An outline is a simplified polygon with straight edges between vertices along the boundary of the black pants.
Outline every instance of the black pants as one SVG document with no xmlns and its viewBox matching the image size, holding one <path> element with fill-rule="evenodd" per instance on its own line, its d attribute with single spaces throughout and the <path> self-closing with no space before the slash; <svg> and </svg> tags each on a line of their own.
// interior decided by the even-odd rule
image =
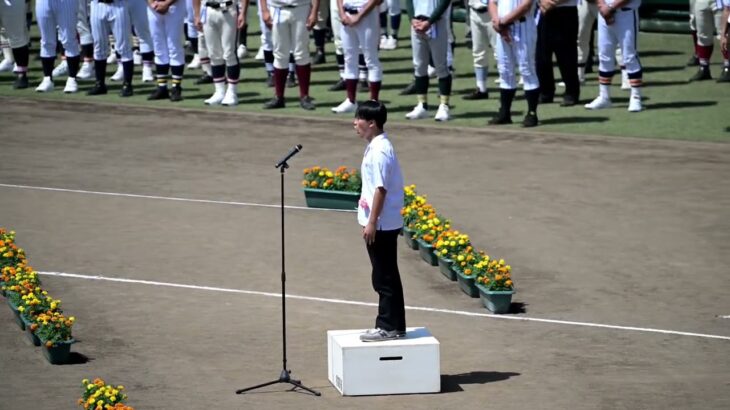
<svg viewBox="0 0 730 410">
<path fill-rule="evenodd" d="M 553 71 L 552 55 L 555 54 L 561 77 L 566 86 L 564 95 L 573 97 L 577 103 L 579 99 L 580 87 L 577 71 L 577 50 L 578 16 L 577 7 L 557 7 L 540 17 L 538 25 L 538 32 L 536 52 L 536 68 L 542 95 L 551 98 L 555 96 L 555 81 Z"/>
<path fill-rule="evenodd" d="M 402 285 L 397 263 L 397 241 L 400 229 L 387 231 L 376 231 L 374 244 L 366 245 L 372 266 L 372 286 L 379 296 L 379 303 L 378 314 L 374 327 L 389 331 L 395 330 L 406 331 L 404 298 Z"/>
</svg>

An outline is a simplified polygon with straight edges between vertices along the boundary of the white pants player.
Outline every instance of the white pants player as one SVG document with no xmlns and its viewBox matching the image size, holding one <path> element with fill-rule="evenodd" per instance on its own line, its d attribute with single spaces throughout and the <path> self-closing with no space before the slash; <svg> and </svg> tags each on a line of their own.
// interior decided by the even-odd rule
<svg viewBox="0 0 730 410">
<path fill-rule="evenodd" d="M 539 81 L 537 77 L 535 65 L 535 56 L 536 40 L 537 36 L 536 27 L 532 19 L 528 19 L 524 22 L 518 23 L 514 23 L 510 29 L 511 40 L 508 44 L 503 38 L 499 38 L 497 42 L 497 53 L 498 59 L 497 63 L 499 72 L 501 89 L 517 89 L 518 81 L 515 74 L 516 67 L 523 79 L 523 89 L 526 91 L 534 90 L 539 88 Z"/>
<path fill-rule="evenodd" d="M 183 32 L 186 13 L 186 9 L 183 4 L 173 3 L 165 14 L 161 14 L 157 13 L 150 8 L 147 9 L 147 18 L 149 22 L 155 58 L 155 64 L 161 65 L 180 66 L 185 64 L 184 42 L 183 44 L 184 32 Z"/>
<path fill-rule="evenodd" d="M 77 0 L 36 0 L 36 16 L 41 34 L 41 48 L 40 53 L 44 78 L 40 85 L 35 90 L 39 92 L 47 92 L 53 90 L 53 65 L 56 57 L 57 37 L 56 29 L 58 28 L 58 36 L 64 48 L 68 67 L 69 76 L 65 92 L 72 93 L 77 91 L 76 77 L 79 67 L 79 45 L 76 30 L 77 17 L 79 4 Z"/>
<path fill-rule="evenodd" d="M 382 69 L 378 54 L 378 47 L 380 35 L 379 18 L 378 14 L 373 10 L 360 20 L 358 24 L 354 26 L 342 26 L 341 33 L 342 46 L 345 58 L 345 67 L 344 78 L 347 80 L 357 80 L 359 72 L 358 67 L 358 56 L 361 51 L 364 56 L 368 70 L 368 82 L 380 82 L 382 79 Z"/>
<path fill-rule="evenodd" d="M 589 53 L 589 48 L 590 38 L 593 31 L 593 27 L 598 15 L 598 7 L 595 1 L 590 2 L 586 0 L 578 1 L 578 42 L 577 46 L 578 62 L 578 76 L 581 83 L 585 83 L 585 77 L 586 65 Z"/>
<path fill-rule="evenodd" d="M 115 39 L 115 47 L 117 51 L 121 56 L 121 61 L 131 61 L 133 58 L 130 39 L 131 29 L 131 24 L 125 2 L 114 1 L 110 3 L 105 3 L 99 0 L 92 0 L 90 17 L 92 32 L 94 40 L 94 58 L 96 61 L 105 60 L 109 54 L 109 42 L 108 33 L 111 32 Z"/>
</svg>

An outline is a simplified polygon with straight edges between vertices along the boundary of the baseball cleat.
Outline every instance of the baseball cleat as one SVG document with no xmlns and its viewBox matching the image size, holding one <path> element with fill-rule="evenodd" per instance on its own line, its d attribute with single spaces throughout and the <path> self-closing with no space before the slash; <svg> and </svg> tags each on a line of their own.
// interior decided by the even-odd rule
<svg viewBox="0 0 730 410">
<path fill-rule="evenodd" d="M 44 77 L 42 81 L 39 86 L 36 87 L 35 91 L 38 92 L 49 92 L 53 91 L 54 85 L 53 81 L 52 81 L 51 77 Z"/>
<path fill-rule="evenodd" d="M 222 82 L 214 83 L 215 88 L 215 92 L 210 98 L 205 100 L 204 103 L 207 105 L 220 105 L 223 100 L 225 96 L 226 90 L 226 84 Z"/>
<path fill-rule="evenodd" d="M 124 78 L 124 72 L 122 64 L 117 64 L 117 69 L 110 79 L 112 81 L 122 81 Z"/>
<path fill-rule="evenodd" d="M 7 59 L 3 59 L 0 63 L 0 72 L 5 72 L 12 71 L 14 66 L 14 61 L 6 58 Z"/>
<path fill-rule="evenodd" d="M 213 83 L 213 79 L 210 75 L 206 74 L 204 74 L 197 80 L 196 80 L 195 84 L 199 85 L 202 84 L 211 84 Z"/>
<path fill-rule="evenodd" d="M 94 86 L 89 90 L 87 91 L 87 95 L 93 96 L 94 95 L 103 95 L 107 94 L 108 91 L 106 86 L 104 83 L 96 82 Z"/>
<path fill-rule="evenodd" d="M 142 82 L 151 82 L 155 81 L 155 77 L 153 73 L 152 66 L 147 64 L 144 64 L 142 70 Z"/>
<path fill-rule="evenodd" d="M 312 59 L 312 63 L 313 65 L 317 65 L 326 63 L 326 58 L 324 53 L 320 50 L 318 50 Z"/>
<path fill-rule="evenodd" d="M 330 91 L 342 91 L 346 89 L 346 84 L 344 79 L 340 78 L 337 83 L 334 84 L 327 89 Z"/>
<path fill-rule="evenodd" d="M 587 109 L 594 110 L 601 109 L 610 108 L 612 104 L 610 99 L 599 96 L 589 103 L 583 106 Z"/>
<path fill-rule="evenodd" d="M 387 40 L 387 36 L 384 34 L 380 36 L 379 45 L 379 49 L 384 49 L 386 48 Z"/>
<path fill-rule="evenodd" d="M 691 77 L 689 81 L 691 82 L 708 80 L 712 79 L 712 77 L 710 71 L 709 66 L 700 66 L 700 67 L 693 77 Z"/>
<path fill-rule="evenodd" d="M 452 118 L 451 117 L 449 113 L 449 106 L 445 104 L 440 104 L 438 108 L 437 112 L 434 118 L 436 122 L 437 121 L 442 122 L 448 121 Z"/>
<path fill-rule="evenodd" d="M 730 82 L 730 67 L 726 66 L 725 66 L 720 76 L 717 80 L 718 83 Z"/>
<path fill-rule="evenodd" d="M 66 93 L 76 93 L 78 90 L 78 84 L 76 79 L 71 77 L 68 77 L 63 92 Z"/>
<path fill-rule="evenodd" d="M 499 125 L 512 124 L 511 114 L 500 109 L 498 115 L 489 120 L 487 124 L 490 125 Z"/>
<path fill-rule="evenodd" d="M 53 69 L 52 74 L 52 78 L 56 78 L 68 75 L 68 65 L 66 61 L 67 60 L 62 60 L 60 64 Z"/>
<path fill-rule="evenodd" d="M 94 67 L 92 62 L 85 62 L 87 61 L 83 62 L 76 76 L 77 80 L 84 80 L 91 79 L 93 75 L 93 71 Z"/>
<path fill-rule="evenodd" d="M 177 86 L 174 85 L 171 89 L 169 93 L 169 97 L 170 101 L 174 102 L 178 102 L 183 100 L 182 94 L 182 90 L 181 86 L 177 85 Z"/>
<path fill-rule="evenodd" d="M 489 95 L 487 90 L 483 92 L 478 89 L 475 90 L 469 94 L 464 96 L 463 99 L 466 100 L 483 100 L 488 99 Z"/>
<path fill-rule="evenodd" d="M 245 45 L 244 44 L 240 44 L 237 48 L 237 57 L 240 59 L 244 59 L 247 55 L 248 51 Z"/>
<path fill-rule="evenodd" d="M 314 103 L 312 98 L 308 96 L 307 96 L 300 98 L 300 107 L 304 109 L 309 111 L 314 110 L 316 109 L 316 105 Z"/>
<path fill-rule="evenodd" d="M 255 56 L 255 60 L 263 60 L 264 58 L 264 51 L 266 51 L 261 46 L 258 50 L 256 55 Z"/>
<path fill-rule="evenodd" d="M 643 109 L 640 97 L 631 97 L 629 102 L 628 111 L 631 112 L 639 112 Z"/>
<path fill-rule="evenodd" d="M 393 50 L 397 48 L 397 39 L 392 36 L 388 36 L 388 37 L 384 44 L 384 45 L 380 47 L 385 50 Z"/>
<path fill-rule="evenodd" d="M 159 86 L 148 96 L 147 100 L 153 100 L 170 99 L 170 94 L 167 86 Z"/>
<path fill-rule="evenodd" d="M 265 109 L 275 109 L 284 108 L 285 106 L 285 102 L 283 98 L 277 97 L 273 97 L 273 98 L 265 103 L 262 108 Z"/>
<path fill-rule="evenodd" d="M 336 107 L 331 108 L 332 112 L 337 114 L 350 113 L 355 112 L 357 108 L 357 104 L 356 102 L 352 102 L 348 99 L 346 98 L 343 102 Z"/>
<path fill-rule="evenodd" d="M 631 89 L 631 85 L 628 77 L 628 73 L 625 69 L 621 71 L 621 76 L 622 80 L 621 87 L 622 90 L 629 90 Z"/>
<path fill-rule="evenodd" d="M 224 97 L 222 101 L 221 100 L 221 105 L 228 106 L 234 106 L 238 105 L 237 86 L 236 84 L 228 84 L 226 92 Z"/>
<path fill-rule="evenodd" d="M 420 119 L 428 117 L 428 113 L 427 111 L 424 107 L 423 103 L 419 103 L 419 104 L 415 106 L 413 110 L 405 115 L 406 118 L 410 120 Z"/>
<path fill-rule="evenodd" d="M 200 58 L 198 53 L 194 54 L 192 59 L 190 63 L 187 66 L 188 69 L 198 69 L 201 67 L 201 63 Z"/>
<path fill-rule="evenodd" d="M 19 74 L 13 84 L 13 88 L 16 89 L 25 89 L 29 87 L 29 83 L 28 80 L 27 75 L 23 73 L 24 74 Z"/>
<path fill-rule="evenodd" d="M 412 95 L 416 94 L 416 88 L 415 81 L 411 83 L 402 90 L 401 90 L 399 94 L 402 95 Z"/>
<path fill-rule="evenodd" d="M 523 127 L 534 127 L 538 125 L 538 120 L 537 116 L 535 112 L 528 112 L 525 116 L 523 120 Z"/>
<path fill-rule="evenodd" d="M 133 88 L 131 83 L 124 82 L 119 93 L 120 98 L 121 97 L 129 97 L 133 96 Z"/>
</svg>

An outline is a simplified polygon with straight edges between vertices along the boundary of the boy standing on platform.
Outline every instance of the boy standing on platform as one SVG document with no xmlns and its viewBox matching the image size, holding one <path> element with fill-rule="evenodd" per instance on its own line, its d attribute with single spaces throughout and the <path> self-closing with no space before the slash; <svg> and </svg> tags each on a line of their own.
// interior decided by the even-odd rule
<svg viewBox="0 0 730 410">
<path fill-rule="evenodd" d="M 383 129 L 387 116 L 387 110 L 382 102 L 370 100 L 359 105 L 353 123 L 357 135 L 368 143 L 361 166 L 362 192 L 358 208 L 358 222 L 363 227 L 362 231 L 372 266 L 372 284 L 379 297 L 379 306 L 375 327 L 360 336 L 363 342 L 374 342 L 401 338 L 406 336 L 405 309 L 402 285 L 397 263 L 397 241 L 403 222 L 400 212 L 404 201 L 403 180 L 399 163 L 394 148 Z"/>
</svg>

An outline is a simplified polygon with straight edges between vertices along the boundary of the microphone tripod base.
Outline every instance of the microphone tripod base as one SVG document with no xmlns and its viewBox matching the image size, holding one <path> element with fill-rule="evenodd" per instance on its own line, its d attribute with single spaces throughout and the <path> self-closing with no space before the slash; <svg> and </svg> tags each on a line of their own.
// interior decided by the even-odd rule
<svg viewBox="0 0 730 410">
<path fill-rule="evenodd" d="M 303 385 L 300 380 L 292 379 L 291 374 L 287 369 L 283 369 L 278 379 L 257 385 L 237 390 L 235 394 L 241 394 L 253 390 L 275 384 L 280 383 L 286 383 L 290 384 L 294 386 L 291 390 L 299 388 L 317 396 L 321 396 L 321 393 Z"/>
</svg>

